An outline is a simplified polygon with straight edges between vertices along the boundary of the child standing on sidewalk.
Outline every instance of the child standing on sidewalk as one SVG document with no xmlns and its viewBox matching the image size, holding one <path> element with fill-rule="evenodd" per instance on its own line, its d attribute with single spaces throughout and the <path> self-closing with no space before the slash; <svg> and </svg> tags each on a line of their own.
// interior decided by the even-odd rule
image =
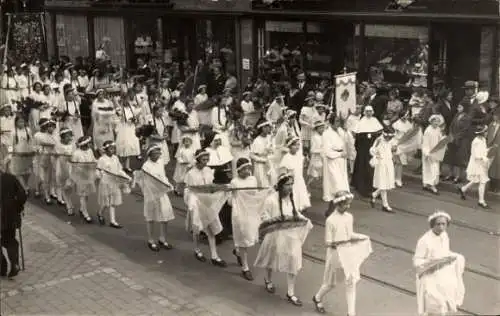
<svg viewBox="0 0 500 316">
<path fill-rule="evenodd" d="M 459 194 L 464 201 L 466 199 L 465 192 L 473 186 L 473 185 L 478 184 L 478 193 L 479 197 L 478 204 L 480 207 L 485 209 L 489 208 L 488 204 L 485 201 L 486 184 L 489 182 L 488 171 L 490 165 L 490 161 L 488 155 L 489 149 L 487 148 L 486 139 L 487 126 L 478 126 L 475 132 L 476 136 L 472 142 L 470 157 L 466 171 L 468 183 L 462 187 L 458 187 Z"/>
<path fill-rule="evenodd" d="M 384 128 L 383 134 L 378 138 L 370 149 L 370 153 L 373 157 L 370 163 L 374 168 L 373 185 L 376 191 L 372 193 L 372 197 L 370 203 L 373 208 L 375 205 L 376 197 L 381 196 L 383 205 L 382 210 L 386 212 L 393 212 L 393 210 L 390 206 L 388 200 L 388 191 L 395 188 L 395 172 L 393 158 L 393 152 L 395 148 L 393 141 L 394 133 L 394 129 L 389 126 Z"/>
</svg>

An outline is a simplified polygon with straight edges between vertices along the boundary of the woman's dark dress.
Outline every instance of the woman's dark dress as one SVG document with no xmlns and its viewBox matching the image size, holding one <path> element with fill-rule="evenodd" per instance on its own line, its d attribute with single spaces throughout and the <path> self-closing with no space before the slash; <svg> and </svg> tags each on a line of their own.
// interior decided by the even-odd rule
<svg viewBox="0 0 500 316">
<path fill-rule="evenodd" d="M 374 133 L 357 133 L 355 137 L 355 142 L 356 156 L 353 169 L 351 184 L 362 197 L 369 197 L 373 190 L 373 179 L 374 169 L 370 166 L 369 161 L 372 159 L 369 151 L 375 141 L 380 134 L 380 132 L 376 132 Z"/>
</svg>

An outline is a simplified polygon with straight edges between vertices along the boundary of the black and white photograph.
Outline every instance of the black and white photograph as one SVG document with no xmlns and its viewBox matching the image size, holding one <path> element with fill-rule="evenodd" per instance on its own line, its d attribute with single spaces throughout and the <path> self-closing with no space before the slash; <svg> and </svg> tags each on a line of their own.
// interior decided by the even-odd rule
<svg viewBox="0 0 500 316">
<path fill-rule="evenodd" d="M 1 0 L 0 13 L 0 315 L 45 316 L 315 316 L 465 316 L 500 315 L 500 0 Z"/>
</svg>

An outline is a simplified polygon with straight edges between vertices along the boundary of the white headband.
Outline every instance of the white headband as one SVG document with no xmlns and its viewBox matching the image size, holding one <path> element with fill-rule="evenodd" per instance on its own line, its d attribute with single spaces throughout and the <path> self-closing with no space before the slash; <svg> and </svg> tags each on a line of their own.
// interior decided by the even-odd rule
<svg viewBox="0 0 500 316">
<path fill-rule="evenodd" d="M 251 166 L 253 165 L 249 162 L 245 162 L 247 163 L 244 163 L 238 167 L 237 166 L 237 171 L 239 171 L 244 168 L 250 166 Z"/>
<path fill-rule="evenodd" d="M 266 122 L 263 122 L 257 125 L 257 128 L 261 128 L 265 126 L 270 126 L 271 124 L 272 123 L 268 121 L 264 121 Z"/>
<path fill-rule="evenodd" d="M 428 217 L 428 221 L 429 223 L 439 217 L 443 217 L 447 219 L 447 221 L 451 221 L 451 216 L 447 213 L 443 211 L 436 211 Z"/>
<path fill-rule="evenodd" d="M 90 143 L 91 139 L 90 137 L 84 139 L 78 143 L 78 146 L 82 146 L 87 144 Z"/>
<path fill-rule="evenodd" d="M 146 155 L 149 155 L 153 150 L 157 150 L 158 148 L 161 152 L 161 148 L 162 149 L 160 145 L 154 145 L 152 146 L 146 151 Z"/>
<path fill-rule="evenodd" d="M 347 193 L 334 199 L 333 200 L 332 202 L 335 204 L 339 204 L 340 203 L 348 200 L 352 200 L 354 197 L 355 196 L 351 193 Z"/>
<path fill-rule="evenodd" d="M 65 134 L 72 133 L 72 130 L 68 128 L 65 128 L 61 129 L 59 133 L 61 136 Z"/>
<path fill-rule="evenodd" d="M 299 138 L 297 137 L 293 137 L 293 138 L 287 141 L 286 144 L 287 147 L 292 145 L 294 142 L 299 141 Z"/>
<path fill-rule="evenodd" d="M 372 111 L 373 113 L 374 110 L 372 106 L 367 106 L 364 108 L 364 112 L 367 111 Z"/>
<path fill-rule="evenodd" d="M 115 142 L 110 142 L 112 143 L 109 143 L 105 145 L 103 145 L 103 149 L 106 149 L 112 146 L 115 146 L 116 145 Z"/>
<path fill-rule="evenodd" d="M 50 120 L 48 120 L 45 122 L 39 125 L 41 127 L 42 127 L 49 124 L 55 124 L 55 123 L 54 121 L 49 119 Z"/>
<path fill-rule="evenodd" d="M 210 154 L 206 151 L 202 151 L 196 155 L 195 158 L 196 159 L 197 159 L 203 156 L 209 156 Z"/>
</svg>

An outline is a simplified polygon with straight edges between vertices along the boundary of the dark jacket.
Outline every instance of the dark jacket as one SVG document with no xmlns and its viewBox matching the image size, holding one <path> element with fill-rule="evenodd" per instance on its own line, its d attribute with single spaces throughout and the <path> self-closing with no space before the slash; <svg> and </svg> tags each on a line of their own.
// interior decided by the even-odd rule
<svg viewBox="0 0 500 316">
<path fill-rule="evenodd" d="M 0 183 L 1 197 L 0 201 L 1 225 L 1 230 L 12 229 L 18 228 L 21 223 L 21 213 L 24 209 L 24 205 L 27 199 L 26 192 L 16 177 L 8 173 L 0 172 Z"/>
</svg>

